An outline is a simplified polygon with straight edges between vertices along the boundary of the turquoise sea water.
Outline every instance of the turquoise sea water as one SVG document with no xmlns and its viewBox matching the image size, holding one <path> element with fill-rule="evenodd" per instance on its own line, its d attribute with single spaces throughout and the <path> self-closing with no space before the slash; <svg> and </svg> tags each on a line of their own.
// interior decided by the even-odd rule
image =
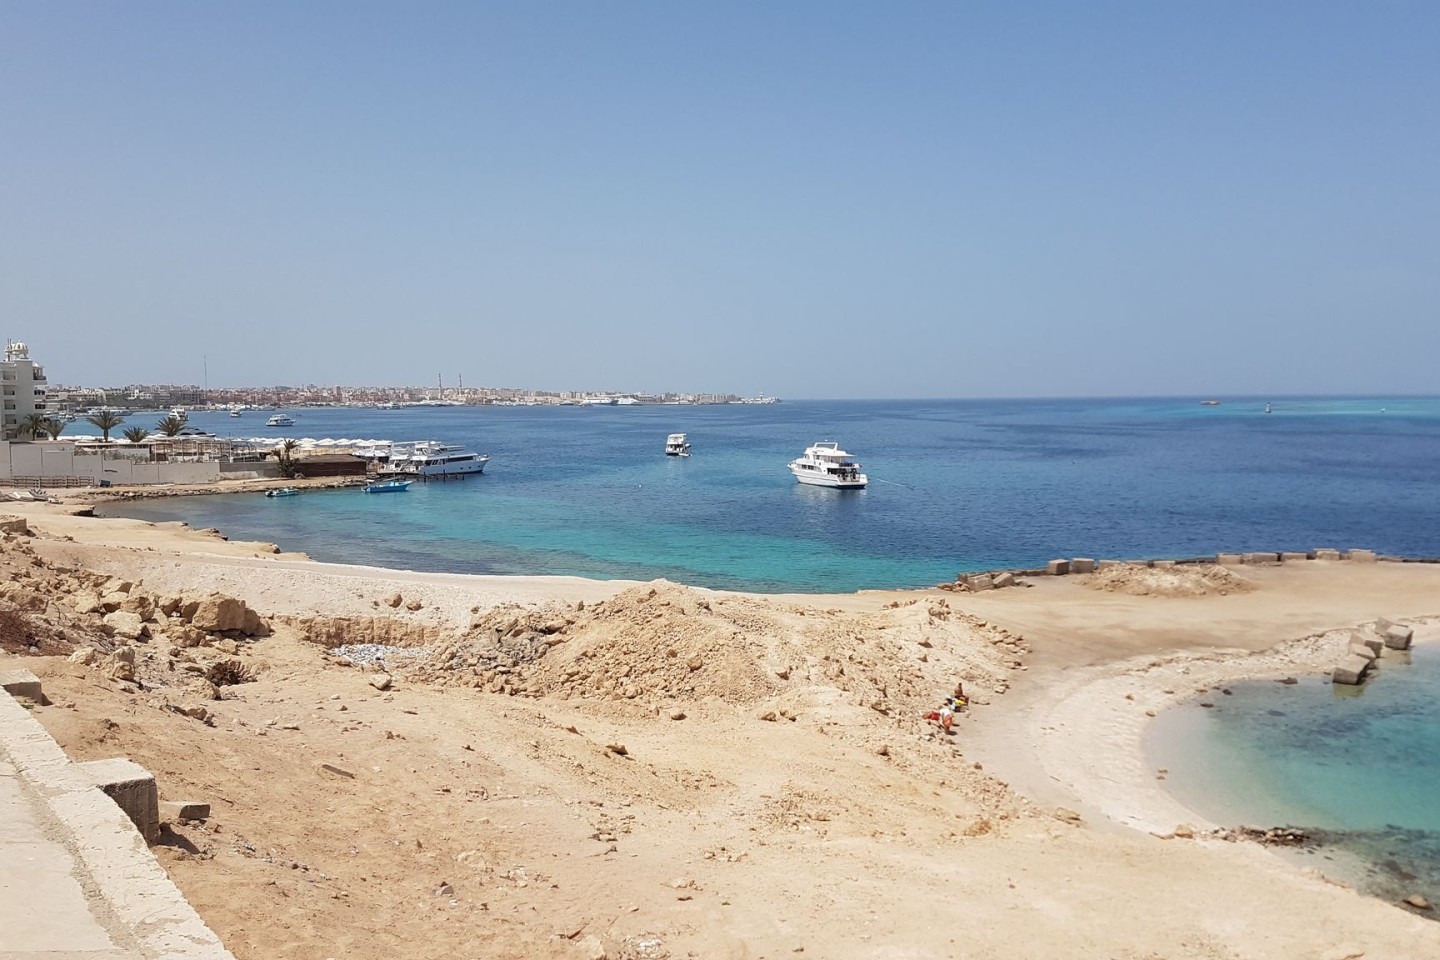
<svg viewBox="0 0 1440 960">
<path fill-rule="evenodd" d="M 1397 900 L 1419 891 L 1434 903 L 1440 899 L 1440 646 L 1417 646 L 1408 656 L 1388 650 L 1377 673 L 1362 687 L 1334 686 L 1324 678 L 1306 677 L 1293 686 L 1265 680 L 1237 683 L 1203 698 L 1214 707 L 1202 709 L 1196 701 L 1160 715 L 1150 729 L 1149 752 L 1152 765 L 1168 770 L 1166 787 L 1207 818 L 1223 824 L 1293 825 L 1319 829 L 1324 851 L 1352 853 L 1363 866 L 1355 879 L 1375 894 Z"/>
<path fill-rule="evenodd" d="M 1184 398 L 1133 400 L 790 402 L 772 405 L 509 408 L 303 409 L 287 436 L 430 438 L 469 445 L 493 457 L 483 478 L 415 487 L 408 493 L 380 499 L 345 490 L 277 500 L 251 496 L 143 502 L 108 508 L 125 515 L 219 527 L 232 537 L 269 540 L 321 559 L 426 570 L 675 580 L 705 586 L 763 591 L 842 591 L 935 584 L 963 570 L 1040 565 L 1054 556 L 1175 557 L 1238 550 L 1365 546 L 1408 555 L 1440 555 L 1440 504 L 1435 477 L 1440 460 L 1440 400 L 1430 398 L 1272 399 L 1274 414 L 1263 414 L 1266 398 L 1228 398 L 1217 408 Z M 786 469 L 787 462 L 818 439 L 835 439 L 861 460 L 872 479 L 868 490 L 844 492 L 797 485 Z M 197 412 L 191 422 L 224 435 L 266 433 L 259 412 L 239 418 Z M 667 433 L 688 432 L 695 454 L 684 460 L 661 455 Z"/>
</svg>

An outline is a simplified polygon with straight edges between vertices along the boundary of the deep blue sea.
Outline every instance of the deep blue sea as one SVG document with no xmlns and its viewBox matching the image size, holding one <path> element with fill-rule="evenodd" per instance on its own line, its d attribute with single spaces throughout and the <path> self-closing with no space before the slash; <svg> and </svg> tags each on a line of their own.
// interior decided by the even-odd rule
<svg viewBox="0 0 1440 960">
<path fill-rule="evenodd" d="M 105 513 L 218 527 L 234 538 L 268 540 L 323 560 L 433 571 L 651 579 L 754 591 L 843 591 L 932 585 L 965 570 L 1037 566 L 1054 557 L 1173 558 L 1231 551 L 1366 547 L 1407 556 L 1440 556 L 1440 398 L 1235 398 L 1207 408 L 1196 399 L 787 402 L 768 406 L 512 407 L 296 410 L 295 438 L 440 439 L 492 454 L 484 477 L 414 486 L 405 494 L 367 496 L 352 488 L 271 500 L 259 495 L 177 498 L 111 505 Z M 1414 884 L 1440 899 L 1440 666 L 1427 648 L 1409 669 L 1390 663 L 1355 701 L 1317 683 L 1237 685 L 1214 711 L 1195 710 L 1179 756 L 1167 759 L 1172 784 L 1234 811 L 1229 821 L 1288 822 L 1335 829 L 1338 847 L 1362 855 L 1384 892 Z M 809 443 L 833 438 L 863 462 L 872 484 L 858 493 L 797 485 L 785 466 Z M 266 435 L 263 413 L 196 414 L 191 423 L 224 435 Z M 689 433 L 694 456 L 668 459 L 661 451 L 669 432 Z"/>
<path fill-rule="evenodd" d="M 441 440 L 470 446 L 493 457 L 483 477 L 415 486 L 406 493 L 378 498 L 347 489 L 276 500 L 257 495 L 146 501 L 106 509 L 123 515 L 217 527 L 233 538 L 269 540 L 324 560 L 433 571 L 652 579 L 756 591 L 835 591 L 932 585 L 965 570 L 1034 566 L 1054 557 L 1179 557 L 1228 551 L 1366 547 L 1405 555 L 1440 555 L 1440 398 L 1299 399 L 1228 398 L 1218 407 L 1183 398 L 1104 400 L 790 401 L 772 405 L 299 409 L 286 436 Z M 785 466 L 811 442 L 833 438 L 863 462 L 872 482 L 865 491 L 838 491 L 798 485 Z M 223 413 L 192 413 L 191 424 L 224 435 L 279 435 L 258 410 L 234 419 Z M 670 432 L 688 432 L 694 451 L 689 459 L 664 457 L 663 441 Z"/>
</svg>

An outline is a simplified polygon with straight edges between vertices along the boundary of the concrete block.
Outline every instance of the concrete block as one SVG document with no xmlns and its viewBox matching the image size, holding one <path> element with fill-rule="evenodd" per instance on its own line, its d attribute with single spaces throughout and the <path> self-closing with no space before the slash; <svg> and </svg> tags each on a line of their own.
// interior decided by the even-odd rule
<svg viewBox="0 0 1440 960">
<path fill-rule="evenodd" d="M 210 804 L 196 801 L 165 801 L 160 804 L 160 815 L 165 821 L 188 820 L 207 820 L 210 816 Z"/>
<path fill-rule="evenodd" d="M 1167 559 L 1165 560 L 1155 560 L 1151 561 L 1146 565 L 1152 568 L 1170 568 L 1176 566 L 1176 562 L 1173 560 Z"/>
<path fill-rule="evenodd" d="M 1351 644 L 1358 643 L 1363 645 L 1373 652 L 1374 656 L 1378 657 L 1384 646 L 1382 639 L 1366 632 L 1356 631 L 1351 631 Z"/>
<path fill-rule="evenodd" d="M 1288 551 L 1280 553 L 1280 558 L 1282 562 L 1292 562 L 1310 560 L 1308 553 L 1302 552 Z"/>
<path fill-rule="evenodd" d="M 1377 617 L 1375 623 L 1375 629 L 1376 633 L 1382 636 L 1392 627 L 1405 625 L 1403 619 L 1396 615 L 1383 615 Z"/>
<path fill-rule="evenodd" d="M 1096 569 L 1096 561 L 1091 558 L 1073 558 L 1070 562 L 1070 572 L 1077 574 L 1093 573 Z"/>
<path fill-rule="evenodd" d="M 114 758 L 76 764 L 84 776 L 109 797 L 124 811 L 148 843 L 153 842 L 159 835 L 159 812 L 158 793 L 154 777 L 142 767 L 126 758 Z"/>
<path fill-rule="evenodd" d="M 1013 586 L 1016 578 L 1013 573 L 1007 571 L 995 575 L 993 582 L 994 588 L 1001 588 Z"/>
<path fill-rule="evenodd" d="M 1047 562 L 1046 572 L 1050 575 L 1058 576 L 1070 573 L 1070 561 L 1063 559 L 1056 559 Z"/>
<path fill-rule="evenodd" d="M 1367 644 L 1353 640 L 1348 644 L 1348 651 L 1350 655 L 1359 656 L 1372 661 L 1378 657 L 1378 652 Z"/>
<path fill-rule="evenodd" d="M 2 515 L 0 519 L 0 534 L 9 534 L 17 536 L 30 536 L 27 519 L 16 515 Z"/>
<path fill-rule="evenodd" d="M 1221 553 L 1216 556 L 1217 564 L 1230 566 L 1241 565 L 1244 561 L 1244 555 L 1236 553 Z"/>
<path fill-rule="evenodd" d="M 1342 558 L 1339 550 L 1328 548 L 1317 548 L 1313 552 L 1315 560 L 1324 560 L 1337 561 Z"/>
<path fill-rule="evenodd" d="M 46 702 L 43 695 L 41 682 L 31 671 L 20 669 L 0 672 L 0 687 L 12 696 L 18 699 L 25 699 L 42 705 Z"/>
<path fill-rule="evenodd" d="M 1250 552 L 1245 555 L 1245 563 L 1251 565 L 1275 563 L 1280 559 L 1278 553 L 1272 552 Z"/>
<path fill-rule="evenodd" d="M 993 578 L 987 574 L 970 577 L 967 582 L 969 587 L 972 591 L 980 591 L 993 589 L 994 585 Z"/>
<path fill-rule="evenodd" d="M 1333 669 L 1332 682 L 1337 684 L 1356 685 L 1362 682 L 1373 661 L 1353 654 L 1348 656 Z"/>
<path fill-rule="evenodd" d="M 1410 648 L 1413 637 L 1413 629 L 1407 626 L 1391 625 L 1382 635 L 1384 644 L 1391 649 L 1404 650 Z"/>
<path fill-rule="evenodd" d="M 1373 550 L 1351 548 L 1346 554 L 1346 558 L 1352 561 L 1361 562 L 1376 562 L 1377 556 Z"/>
</svg>

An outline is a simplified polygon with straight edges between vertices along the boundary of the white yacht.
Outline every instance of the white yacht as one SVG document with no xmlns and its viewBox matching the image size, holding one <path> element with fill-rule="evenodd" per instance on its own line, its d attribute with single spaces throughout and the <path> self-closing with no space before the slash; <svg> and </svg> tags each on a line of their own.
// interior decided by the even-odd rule
<svg viewBox="0 0 1440 960">
<path fill-rule="evenodd" d="M 789 469 L 800 483 L 844 489 L 863 489 L 868 483 L 868 477 L 860 471 L 861 464 L 854 460 L 833 441 L 819 441 L 807 448 L 802 456 L 790 462 Z"/>
<path fill-rule="evenodd" d="M 396 457 L 392 455 L 391 463 L 399 472 L 412 473 L 422 477 L 452 476 L 482 473 L 489 459 L 489 455 L 481 455 L 461 446 L 441 444 L 437 441 L 422 441 L 414 444 L 408 456 Z"/>
<path fill-rule="evenodd" d="M 665 454 L 668 456 L 689 457 L 691 446 L 685 433 L 675 433 L 668 436 L 665 446 Z"/>
<path fill-rule="evenodd" d="M 296 420 L 283 413 L 277 413 L 269 418 L 266 422 L 265 426 L 270 427 L 287 427 L 296 425 Z"/>
</svg>

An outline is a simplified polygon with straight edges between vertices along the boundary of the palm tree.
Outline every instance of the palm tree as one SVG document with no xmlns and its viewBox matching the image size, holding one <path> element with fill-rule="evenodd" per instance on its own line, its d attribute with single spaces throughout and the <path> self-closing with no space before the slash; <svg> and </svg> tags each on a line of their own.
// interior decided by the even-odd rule
<svg viewBox="0 0 1440 960">
<path fill-rule="evenodd" d="M 107 443 L 110 438 L 110 432 L 124 422 L 125 418 L 113 411 L 106 409 L 95 415 L 86 418 L 88 422 L 102 430 L 103 438 Z"/>
<path fill-rule="evenodd" d="M 277 456 L 277 460 L 282 476 L 287 479 L 294 479 L 298 472 L 298 464 L 292 453 L 298 446 L 298 441 L 292 438 L 287 438 L 283 442 Z"/>
<path fill-rule="evenodd" d="M 143 443 L 149 435 L 149 431 L 145 427 L 135 426 L 124 430 L 123 435 L 126 440 L 133 444 Z"/>
<path fill-rule="evenodd" d="M 52 439 L 58 439 L 62 431 L 66 428 L 67 424 L 65 421 L 53 418 L 45 418 L 43 425 L 44 432 Z"/>
<path fill-rule="evenodd" d="M 25 417 L 21 424 L 21 432 L 27 434 L 33 439 L 43 439 L 47 434 L 45 427 L 46 415 L 42 413 L 31 413 Z"/>
<path fill-rule="evenodd" d="M 157 423 L 156 429 L 166 437 L 175 437 L 186 426 L 188 419 L 186 415 L 171 413 Z"/>
</svg>

